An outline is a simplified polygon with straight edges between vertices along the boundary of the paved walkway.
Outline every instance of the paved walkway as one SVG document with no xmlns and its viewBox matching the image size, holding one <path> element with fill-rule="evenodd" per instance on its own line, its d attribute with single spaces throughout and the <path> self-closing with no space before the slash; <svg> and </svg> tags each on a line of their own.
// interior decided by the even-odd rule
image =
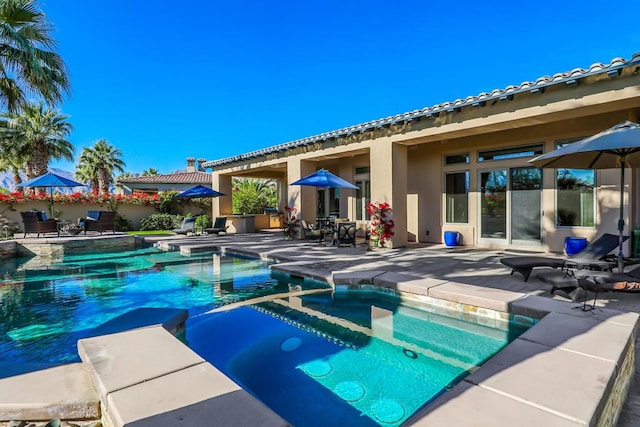
<svg viewBox="0 0 640 427">
<path fill-rule="evenodd" d="M 179 238 L 171 237 L 147 237 L 146 241 L 170 240 L 172 244 L 181 244 L 195 251 L 213 245 L 232 248 L 237 251 L 259 252 L 262 256 L 276 259 L 305 263 L 307 268 L 319 277 L 325 277 L 337 271 L 379 270 L 452 281 L 474 285 L 534 294 L 565 301 L 569 304 L 576 304 L 565 298 L 550 294 L 550 286 L 540 281 L 536 276 L 536 268 L 527 283 L 519 274 L 510 275 L 510 270 L 498 262 L 501 257 L 541 253 L 504 250 L 490 250 L 467 247 L 451 248 L 440 245 L 413 244 L 406 248 L 369 250 L 362 242 L 356 247 L 335 247 L 308 241 L 284 241 L 281 233 L 269 232 L 252 234 Z M 640 425 L 640 354 L 636 352 L 636 375 L 618 425 L 622 427 Z M 598 295 L 597 306 L 640 313 L 640 295 L 611 292 Z M 636 342 L 638 350 L 640 342 Z"/>
</svg>

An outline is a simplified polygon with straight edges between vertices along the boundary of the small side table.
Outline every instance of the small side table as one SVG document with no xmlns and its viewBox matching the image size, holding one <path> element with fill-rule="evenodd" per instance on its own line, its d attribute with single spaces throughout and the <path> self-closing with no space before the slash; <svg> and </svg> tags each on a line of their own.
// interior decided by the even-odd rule
<svg viewBox="0 0 640 427">
<path fill-rule="evenodd" d="M 84 228 L 76 225 L 76 224 L 69 220 L 58 220 L 57 226 L 60 234 L 69 236 L 78 234 L 84 230 Z"/>
</svg>

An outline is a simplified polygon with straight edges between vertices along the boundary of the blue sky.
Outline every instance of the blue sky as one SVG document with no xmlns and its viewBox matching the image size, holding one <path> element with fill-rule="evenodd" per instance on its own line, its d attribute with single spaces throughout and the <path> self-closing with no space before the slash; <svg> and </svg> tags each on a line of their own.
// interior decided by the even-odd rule
<svg viewBox="0 0 640 427">
<path fill-rule="evenodd" d="M 592 1 L 547 3 L 520 1 L 459 2 L 326 0 L 321 2 L 299 1 L 135 0 L 86 1 L 70 0 L 41 0 L 40 6 L 53 25 L 58 48 L 69 69 L 73 93 L 59 107 L 75 128 L 70 138 L 78 154 L 102 137 L 122 151 L 127 171 L 139 173 L 151 166 L 166 174 L 185 167 L 185 157 L 222 158 L 511 85 L 619 57 L 627 59 L 640 50 L 640 37 L 636 17 L 640 15 L 640 2 L 628 2 L 621 5 Z M 74 163 L 54 162 L 50 166 L 73 170 Z"/>
</svg>

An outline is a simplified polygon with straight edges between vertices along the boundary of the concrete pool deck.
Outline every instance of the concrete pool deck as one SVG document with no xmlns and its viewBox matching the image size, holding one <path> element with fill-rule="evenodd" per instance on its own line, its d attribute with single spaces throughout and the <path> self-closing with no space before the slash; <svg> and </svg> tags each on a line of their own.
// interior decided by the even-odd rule
<svg viewBox="0 0 640 427">
<path fill-rule="evenodd" d="M 396 292 L 412 294 L 426 301 L 442 300 L 463 310 L 479 307 L 483 315 L 505 312 L 543 318 L 537 325 L 430 406 L 410 420 L 418 425 L 550 425 L 597 425 L 611 425 L 610 412 L 620 405 L 621 394 L 628 385 L 621 378 L 632 373 L 636 346 L 633 340 L 640 306 L 634 295 L 615 293 L 600 295 L 598 303 L 604 310 L 586 313 L 572 308 L 577 304 L 549 295 L 549 286 L 537 280 L 534 273 L 527 283 L 499 263 L 499 258 L 515 252 L 485 250 L 474 248 L 448 248 L 439 246 L 367 251 L 365 246 L 338 248 L 300 241 L 284 241 L 280 232 L 215 237 L 155 238 L 162 247 L 178 249 L 185 255 L 217 248 L 233 253 L 279 260 L 278 270 L 291 274 L 327 281 L 343 288 L 375 285 Z M 633 425 L 638 419 L 638 381 L 634 379 L 629 398 L 617 425 L 623 426 Z"/>
</svg>

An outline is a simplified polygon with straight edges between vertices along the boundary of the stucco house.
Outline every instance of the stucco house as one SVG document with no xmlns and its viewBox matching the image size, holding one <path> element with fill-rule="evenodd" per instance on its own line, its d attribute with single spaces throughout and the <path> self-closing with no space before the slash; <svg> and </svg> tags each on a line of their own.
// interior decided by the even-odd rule
<svg viewBox="0 0 640 427">
<path fill-rule="evenodd" d="M 169 174 L 163 174 L 133 177 L 119 179 L 118 186 L 121 187 L 124 194 L 139 193 L 148 193 L 153 194 L 164 191 L 183 191 L 198 185 L 202 185 L 211 188 L 211 174 L 205 171 L 203 164 L 206 159 L 198 159 L 196 164 L 196 158 L 190 157 L 186 159 L 187 163 L 187 169 Z"/>
<path fill-rule="evenodd" d="M 202 165 L 213 170 L 213 188 L 231 195 L 231 177 L 259 177 L 279 180 L 282 205 L 296 206 L 304 219 L 312 221 L 317 217 L 331 214 L 356 220 L 363 230 L 368 219 L 364 207 L 368 201 L 390 202 L 396 231 L 390 246 L 401 247 L 412 241 L 442 243 L 444 231 L 461 232 L 464 244 L 491 247 L 562 251 L 565 237 L 571 236 L 592 238 L 605 231 L 616 234 L 619 211 L 619 170 L 537 169 L 527 162 L 534 157 L 581 138 L 595 134 L 625 120 L 640 121 L 640 52 L 628 59 L 617 58 L 606 64 L 597 63 L 586 69 L 578 69 L 424 108 L 231 157 L 207 161 Z M 320 168 L 324 168 L 357 185 L 359 190 L 330 190 L 288 185 Z M 627 169 L 624 193 L 626 224 L 625 234 L 629 235 L 640 221 L 639 172 Z M 231 214 L 231 197 L 221 197 L 212 200 L 214 215 Z"/>
</svg>

